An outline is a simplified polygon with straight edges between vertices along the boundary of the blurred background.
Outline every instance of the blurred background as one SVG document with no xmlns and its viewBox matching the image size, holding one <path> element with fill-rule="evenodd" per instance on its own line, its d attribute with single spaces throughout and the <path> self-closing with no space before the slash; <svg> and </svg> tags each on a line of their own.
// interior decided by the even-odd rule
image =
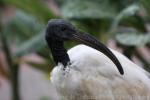
<svg viewBox="0 0 150 100">
<path fill-rule="evenodd" d="M 61 18 L 66 19 L 73 23 L 77 27 L 81 30 L 89 33 L 93 35 L 109 47 L 121 52 L 130 59 L 138 65 L 150 72 L 150 5 L 150 0 L 0 0 L 0 100 L 60 100 L 55 90 L 50 83 L 49 74 L 52 69 L 54 65 L 51 55 L 47 46 L 44 39 L 45 29 L 47 23 L 49 19 L 56 18 Z M 65 44 L 67 48 L 70 48 L 76 44 L 72 42 Z"/>
</svg>

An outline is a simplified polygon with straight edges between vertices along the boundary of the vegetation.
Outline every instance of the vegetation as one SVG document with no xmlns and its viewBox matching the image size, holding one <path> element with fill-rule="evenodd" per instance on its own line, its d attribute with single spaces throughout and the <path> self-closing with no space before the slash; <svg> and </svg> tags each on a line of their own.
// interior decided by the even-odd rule
<svg viewBox="0 0 150 100">
<path fill-rule="evenodd" d="M 48 65 L 51 64 L 53 67 L 53 63 L 48 54 L 49 54 L 44 38 L 44 31 L 47 23 L 49 19 L 54 18 L 63 18 L 69 20 L 79 28 L 89 33 L 90 33 L 99 38 L 99 40 L 106 44 L 108 40 L 113 39 L 116 43 L 118 47 L 122 48 L 125 55 L 132 60 L 133 56 L 139 59 L 142 63 L 145 69 L 150 70 L 149 63 L 143 55 L 139 52 L 138 48 L 145 48 L 150 51 L 150 30 L 146 27 L 150 25 L 150 0 L 123 0 L 125 1 L 119 0 L 81 0 L 64 0 L 20 0 L 1 0 L 0 3 L 0 52 L 3 52 L 5 54 L 7 63 L 8 63 L 8 69 L 0 63 L 0 74 L 10 79 L 12 84 L 13 96 L 13 100 L 20 100 L 19 95 L 18 89 L 19 85 L 18 81 L 19 73 L 19 67 L 22 62 L 21 58 L 27 54 L 36 53 L 46 61 L 43 63 L 36 63 L 27 61 L 26 63 L 32 65 L 33 67 L 43 71 L 49 73 L 51 69 Z M 3 21 L 3 15 L 7 9 L 13 9 L 14 12 L 11 18 L 6 21 Z M 54 9 L 57 9 L 60 12 L 57 15 Z M 66 47 L 71 47 L 72 43 L 68 43 Z M 50 4 L 53 4 L 53 9 L 50 9 Z M 13 49 L 15 46 L 15 50 Z"/>
</svg>

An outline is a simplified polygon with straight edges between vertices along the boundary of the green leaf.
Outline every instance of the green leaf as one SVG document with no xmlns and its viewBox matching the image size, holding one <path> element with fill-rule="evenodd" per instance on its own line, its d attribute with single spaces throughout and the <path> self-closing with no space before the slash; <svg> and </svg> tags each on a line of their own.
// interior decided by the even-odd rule
<svg viewBox="0 0 150 100">
<path fill-rule="evenodd" d="M 51 57 L 50 59 L 50 53 L 51 54 L 49 49 L 47 45 L 42 46 L 44 47 L 38 49 L 37 51 L 36 49 L 36 53 L 41 57 L 46 58 L 44 59 L 49 59 L 52 61 Z"/>
<path fill-rule="evenodd" d="M 140 0 L 140 1 L 146 10 L 150 18 L 150 0 Z"/>
<path fill-rule="evenodd" d="M 110 30 L 112 31 L 117 29 L 118 26 L 122 19 L 127 18 L 128 18 L 135 15 L 136 12 L 140 10 L 140 7 L 139 6 L 134 4 L 135 5 L 131 5 L 121 11 L 117 16 L 113 22 Z"/>
<path fill-rule="evenodd" d="M 123 45 L 130 46 L 144 46 L 149 43 L 150 43 L 150 34 L 142 34 L 128 33 L 123 33 L 121 34 L 117 34 L 116 37 L 117 42 Z"/>
<path fill-rule="evenodd" d="M 110 0 L 81 0 L 83 1 L 79 0 L 64 0 L 64 2 L 61 7 L 61 13 L 63 17 L 68 18 L 114 18 L 117 14 L 120 9 L 119 10 L 119 6 L 115 6 L 117 5 L 117 2 L 113 2 Z"/>
<path fill-rule="evenodd" d="M 36 35 L 37 36 L 34 36 L 30 39 L 25 42 L 26 43 L 21 44 L 21 45 L 15 53 L 14 55 L 15 57 L 19 57 L 25 55 L 36 51 L 43 47 L 45 44 L 44 36 L 43 31 L 41 33 Z"/>
<path fill-rule="evenodd" d="M 47 7 L 41 0 L 3 0 L 3 2 L 9 5 L 15 6 L 16 7 L 29 13 L 34 15 L 41 20 L 45 22 L 47 22 L 50 18 L 54 18 L 55 16 Z"/>
<path fill-rule="evenodd" d="M 47 61 L 44 62 L 44 63 L 30 62 L 25 62 L 28 64 L 32 67 L 42 71 L 46 73 L 49 73 L 52 69 L 54 65 L 51 65 L 51 62 Z"/>
<path fill-rule="evenodd" d="M 8 42 L 10 42 L 15 41 L 15 42 L 17 45 L 23 42 L 27 39 L 40 32 L 40 31 L 44 29 L 44 24 L 39 22 L 36 18 L 32 16 L 21 11 L 17 11 L 11 20 L 7 22 L 5 26 L 3 27 L 3 31 L 6 35 L 7 33 L 7 36 L 9 40 Z"/>
</svg>

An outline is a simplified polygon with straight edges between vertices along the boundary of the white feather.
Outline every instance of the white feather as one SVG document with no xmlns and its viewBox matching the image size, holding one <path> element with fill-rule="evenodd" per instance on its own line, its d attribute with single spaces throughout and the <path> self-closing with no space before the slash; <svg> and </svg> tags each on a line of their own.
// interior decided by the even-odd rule
<svg viewBox="0 0 150 100">
<path fill-rule="evenodd" d="M 53 70 L 51 74 L 51 81 L 52 83 L 55 87 L 64 100 L 132 100 L 130 99 L 137 100 L 150 100 L 150 79 L 148 76 L 149 73 L 140 67 L 135 64 L 123 55 L 120 53 L 114 50 L 110 49 L 115 55 L 118 59 L 123 67 L 124 71 L 124 75 L 122 77 L 118 71 L 116 67 L 112 61 L 106 56 L 102 53 L 90 47 L 83 45 L 79 45 L 70 49 L 68 52 L 71 61 L 71 65 L 68 65 L 66 70 L 64 72 L 62 63 L 57 65 Z"/>
</svg>

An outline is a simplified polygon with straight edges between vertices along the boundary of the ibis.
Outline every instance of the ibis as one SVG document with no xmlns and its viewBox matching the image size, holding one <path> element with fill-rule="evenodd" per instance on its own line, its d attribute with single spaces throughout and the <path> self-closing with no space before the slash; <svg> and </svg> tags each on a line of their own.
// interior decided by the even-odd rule
<svg viewBox="0 0 150 100">
<path fill-rule="evenodd" d="M 62 100 L 150 100 L 150 73 L 145 70 L 141 67 L 135 64 L 127 58 L 122 54 L 112 49 L 108 48 L 94 37 L 87 33 L 79 30 L 68 21 L 61 19 L 51 19 L 48 23 L 46 30 L 45 38 L 48 46 L 52 54 L 53 59 L 56 64 L 51 73 L 51 83 L 56 89 L 58 93 Z M 68 41 L 76 41 L 81 44 L 74 47 L 67 51 L 64 46 L 64 42 Z"/>
</svg>

